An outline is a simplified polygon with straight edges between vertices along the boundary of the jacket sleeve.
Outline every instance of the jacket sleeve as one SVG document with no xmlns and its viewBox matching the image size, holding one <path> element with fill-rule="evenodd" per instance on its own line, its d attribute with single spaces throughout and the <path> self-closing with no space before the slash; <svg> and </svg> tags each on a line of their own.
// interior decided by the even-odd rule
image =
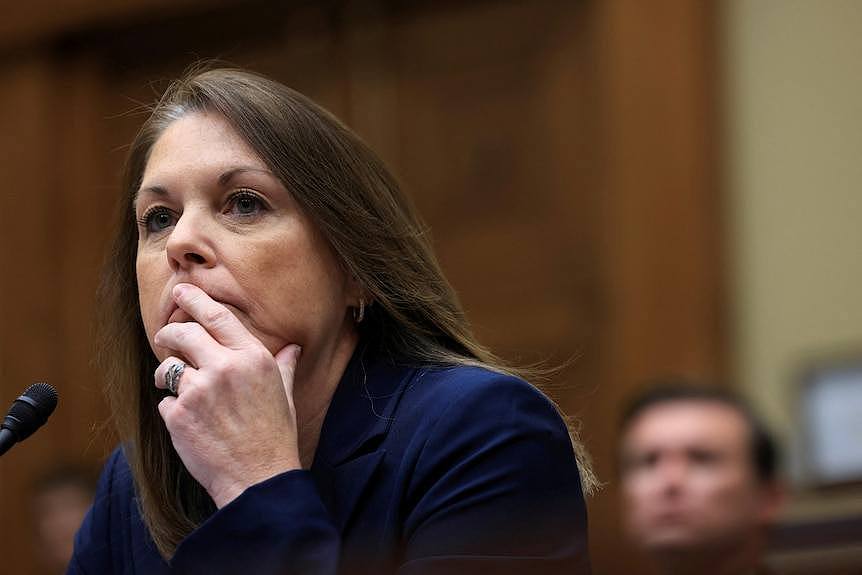
<svg viewBox="0 0 862 575">
<path fill-rule="evenodd" d="M 340 549 L 340 536 L 331 521 L 309 472 L 303 469 L 283 473 L 249 488 L 233 501 L 218 511 L 180 543 L 171 562 L 172 572 L 185 574 L 300 575 L 331 575 L 337 572 Z"/>
<path fill-rule="evenodd" d="M 576 460 L 566 426 L 554 405 L 534 387 L 516 378 L 495 375 L 489 379 L 485 371 L 484 381 L 466 382 L 461 393 L 434 423 L 415 466 L 404 531 L 405 553 L 398 575 L 463 574 L 589 574 L 586 512 Z"/>
<path fill-rule="evenodd" d="M 130 472 L 121 450 L 117 449 L 108 460 L 100 477 L 94 502 L 76 535 L 74 552 L 65 575 L 122 575 L 126 573 L 159 573 L 223 575 L 286 575 L 290 574 L 329 575 L 336 573 L 339 551 L 339 537 L 330 520 L 309 473 L 305 471 L 287 472 L 249 488 L 235 500 L 217 512 L 181 542 L 169 566 L 159 557 L 138 515 Z"/>
</svg>

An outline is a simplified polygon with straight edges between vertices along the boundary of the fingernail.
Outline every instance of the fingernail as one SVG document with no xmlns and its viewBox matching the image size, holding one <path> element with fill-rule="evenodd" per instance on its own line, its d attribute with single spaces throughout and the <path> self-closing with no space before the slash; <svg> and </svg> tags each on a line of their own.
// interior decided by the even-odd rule
<svg viewBox="0 0 862 575">
<path fill-rule="evenodd" d="M 178 298 L 182 296 L 190 287 L 186 284 L 180 283 L 175 285 L 173 289 L 174 296 Z"/>
</svg>

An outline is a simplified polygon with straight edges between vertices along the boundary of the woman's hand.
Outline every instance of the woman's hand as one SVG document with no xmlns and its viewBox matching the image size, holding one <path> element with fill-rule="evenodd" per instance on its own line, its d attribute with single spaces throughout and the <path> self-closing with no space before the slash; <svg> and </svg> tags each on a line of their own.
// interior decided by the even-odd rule
<svg viewBox="0 0 862 575">
<path fill-rule="evenodd" d="M 292 394 L 294 373 L 300 352 L 299 346 L 290 343 L 274 356 L 245 327 L 231 311 L 191 284 L 177 284 L 172 291 L 178 306 L 194 318 L 194 322 L 167 324 L 155 334 L 155 345 L 172 350 L 188 362 L 178 384 L 178 397 L 166 397 L 157 406 L 171 436 L 174 447 L 190 473 L 207 491 L 220 509 L 250 486 L 285 471 L 300 468 L 295 412 Z M 172 365 L 183 361 L 173 356 L 165 359 L 155 371 L 155 385 L 165 388 L 165 374 Z"/>
</svg>

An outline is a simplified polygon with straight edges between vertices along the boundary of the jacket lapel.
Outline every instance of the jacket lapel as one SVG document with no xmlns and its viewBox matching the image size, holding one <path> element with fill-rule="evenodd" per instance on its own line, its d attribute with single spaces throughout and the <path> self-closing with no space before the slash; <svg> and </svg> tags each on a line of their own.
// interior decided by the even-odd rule
<svg viewBox="0 0 862 575">
<path fill-rule="evenodd" d="M 385 450 L 380 447 L 391 426 L 397 406 L 404 392 L 414 378 L 416 370 L 384 361 L 358 346 L 334 394 L 325 418 L 311 471 L 323 501 L 340 532 L 344 531 L 373 475 L 385 456 Z"/>
<path fill-rule="evenodd" d="M 315 477 L 321 495 L 333 521 L 340 533 L 344 531 L 347 525 L 361 499 L 362 494 L 368 485 L 371 478 L 385 455 L 385 450 L 380 450 L 360 456 L 337 467 L 322 466 L 315 470 Z"/>
</svg>

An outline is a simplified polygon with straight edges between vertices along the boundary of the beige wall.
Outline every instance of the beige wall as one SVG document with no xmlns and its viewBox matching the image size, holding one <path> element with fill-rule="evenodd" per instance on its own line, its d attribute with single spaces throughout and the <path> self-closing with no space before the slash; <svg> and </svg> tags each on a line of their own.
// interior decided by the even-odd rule
<svg viewBox="0 0 862 575">
<path fill-rule="evenodd" d="M 726 78 L 726 144 L 731 286 L 734 322 L 732 354 L 740 384 L 787 443 L 796 441 L 796 393 L 800 369 L 813 360 L 835 354 L 862 353 L 862 149 L 862 2 L 851 0 L 733 0 L 725 3 L 724 63 Z M 791 513 L 800 510 L 811 496 L 797 494 Z M 820 510 L 830 498 L 816 497 Z"/>
</svg>

